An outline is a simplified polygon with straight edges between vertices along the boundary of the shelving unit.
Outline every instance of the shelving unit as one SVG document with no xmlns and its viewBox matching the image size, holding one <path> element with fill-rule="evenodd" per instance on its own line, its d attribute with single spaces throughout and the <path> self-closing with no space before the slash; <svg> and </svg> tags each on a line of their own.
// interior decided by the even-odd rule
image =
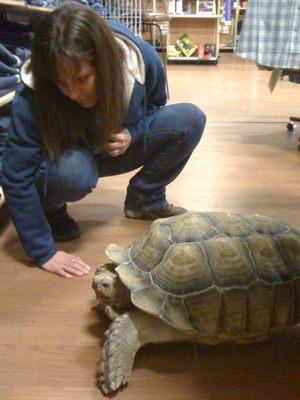
<svg viewBox="0 0 300 400">
<path fill-rule="evenodd" d="M 179 14 L 174 13 L 169 15 L 170 18 L 167 39 L 168 59 L 169 64 L 178 62 L 183 63 L 202 63 L 217 64 L 219 55 L 219 25 L 220 17 L 219 13 L 220 7 L 220 0 L 215 0 L 216 14 L 208 14 L 206 15 L 197 13 L 196 7 L 197 5 L 197 0 L 190 0 L 190 13 L 186 14 L 183 13 Z M 189 39 L 198 47 L 208 44 L 214 47 L 214 54 L 210 56 L 200 56 L 196 52 L 190 56 L 183 56 L 175 57 L 170 55 L 170 46 L 176 46 L 177 40 L 185 34 L 188 35 Z"/>
<path fill-rule="evenodd" d="M 231 24 L 227 25 L 228 29 L 228 33 L 224 33 L 221 29 L 222 25 L 226 26 L 226 24 L 222 22 L 222 17 L 220 23 L 220 51 L 231 51 L 236 52 L 237 48 L 238 38 L 238 24 L 241 19 L 245 14 L 247 7 L 241 7 L 241 2 L 242 1 L 238 0 L 233 3 Z M 224 0 L 221 0 L 221 11 L 222 7 Z M 231 42 L 231 45 L 228 45 L 228 42 Z"/>
<path fill-rule="evenodd" d="M 238 39 L 238 24 L 241 19 L 241 16 L 244 17 L 247 9 L 247 7 L 241 7 L 238 0 L 236 10 L 235 24 L 234 37 L 234 51 L 235 53 L 237 49 Z"/>
<path fill-rule="evenodd" d="M 27 3 L 26 4 L 24 0 L 0 0 L 0 9 L 4 10 L 10 13 L 18 15 L 23 15 L 26 13 L 32 13 L 36 14 L 37 12 L 39 13 L 50 12 L 53 10 L 45 8 L 34 6 L 28 6 Z M 0 97 L 0 107 L 2 107 L 8 103 L 11 102 L 14 96 L 14 91 L 13 91 L 1 96 Z"/>
<path fill-rule="evenodd" d="M 215 19 L 220 17 L 217 15 L 208 15 L 206 16 L 194 14 L 175 14 L 173 15 L 171 15 L 171 19 L 178 19 L 176 18 L 185 19 Z"/>
</svg>

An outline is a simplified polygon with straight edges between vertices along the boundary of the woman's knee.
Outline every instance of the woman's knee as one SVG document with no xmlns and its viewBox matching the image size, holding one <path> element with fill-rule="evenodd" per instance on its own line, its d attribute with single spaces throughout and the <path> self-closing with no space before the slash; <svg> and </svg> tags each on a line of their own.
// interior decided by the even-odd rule
<svg viewBox="0 0 300 400">
<path fill-rule="evenodd" d="M 62 155 L 57 166 L 51 166 L 48 177 L 48 197 L 62 198 L 58 200 L 71 201 L 76 201 L 83 198 L 95 188 L 99 175 L 96 163 L 91 153 L 87 150 L 83 148 L 78 148 L 72 151 L 64 153 Z"/>
<path fill-rule="evenodd" d="M 183 121 L 185 127 L 184 132 L 184 136 L 185 140 L 195 146 L 199 143 L 203 134 L 205 128 L 206 122 L 206 116 L 202 110 L 195 105 L 189 103 L 181 104 L 181 113 Z"/>
</svg>

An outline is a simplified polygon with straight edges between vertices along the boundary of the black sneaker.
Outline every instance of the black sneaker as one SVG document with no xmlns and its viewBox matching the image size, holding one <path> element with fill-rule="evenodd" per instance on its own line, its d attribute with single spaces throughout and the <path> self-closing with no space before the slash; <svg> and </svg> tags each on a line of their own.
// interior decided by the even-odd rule
<svg viewBox="0 0 300 400">
<path fill-rule="evenodd" d="M 126 216 L 127 217 L 133 219 L 150 220 L 154 220 L 160 218 L 167 218 L 173 216 L 179 215 L 184 213 L 188 211 L 182 207 L 178 207 L 171 204 L 168 204 L 164 206 L 156 209 L 146 210 L 132 210 L 128 208 L 125 205 L 124 212 Z"/>
<path fill-rule="evenodd" d="M 73 218 L 69 216 L 67 212 L 66 207 L 62 209 L 51 213 L 45 213 L 46 217 L 51 228 L 53 239 L 56 241 L 70 241 L 76 239 L 80 237 L 80 229 L 78 224 Z"/>
</svg>

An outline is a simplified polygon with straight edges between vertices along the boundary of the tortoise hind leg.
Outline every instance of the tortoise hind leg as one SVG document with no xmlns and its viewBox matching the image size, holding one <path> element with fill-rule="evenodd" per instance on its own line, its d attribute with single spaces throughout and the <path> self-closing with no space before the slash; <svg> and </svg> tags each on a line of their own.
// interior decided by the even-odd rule
<svg viewBox="0 0 300 400">
<path fill-rule="evenodd" d="M 158 343 L 176 341 L 192 340 L 188 336 L 183 333 L 172 328 L 157 318 L 152 317 L 139 310 L 134 310 L 118 316 L 114 319 L 105 335 L 107 338 L 101 352 L 101 361 L 99 367 L 99 384 L 101 389 L 105 394 L 110 393 L 115 391 L 123 385 L 127 384 L 131 375 L 135 355 L 139 348 L 147 343 Z"/>
</svg>

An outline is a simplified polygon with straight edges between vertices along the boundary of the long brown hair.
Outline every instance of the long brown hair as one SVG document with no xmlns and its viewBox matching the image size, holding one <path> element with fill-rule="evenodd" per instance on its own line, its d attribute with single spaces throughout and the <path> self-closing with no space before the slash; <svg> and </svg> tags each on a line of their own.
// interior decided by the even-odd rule
<svg viewBox="0 0 300 400">
<path fill-rule="evenodd" d="M 58 161 L 62 151 L 72 149 L 78 141 L 84 138 L 86 122 L 88 111 L 61 94 L 56 85 L 57 76 L 56 65 L 57 58 L 65 58 L 71 61 L 77 68 L 82 61 L 89 61 L 96 71 L 99 99 L 95 107 L 95 116 L 98 147 L 110 134 L 120 132 L 124 110 L 124 81 L 122 71 L 123 57 L 112 32 L 105 20 L 90 7 L 74 2 L 67 2 L 45 16 L 39 23 L 33 40 L 32 47 L 31 67 L 33 78 L 36 107 L 36 117 L 38 130 L 41 137 L 45 154 L 51 161 Z"/>
</svg>

